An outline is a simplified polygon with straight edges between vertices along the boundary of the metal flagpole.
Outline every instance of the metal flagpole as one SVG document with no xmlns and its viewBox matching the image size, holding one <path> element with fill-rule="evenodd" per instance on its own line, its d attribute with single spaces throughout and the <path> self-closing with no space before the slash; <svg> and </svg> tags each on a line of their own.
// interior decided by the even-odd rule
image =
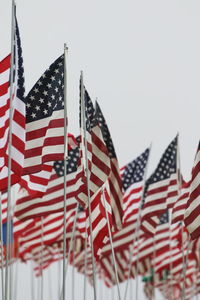
<svg viewBox="0 0 200 300">
<path fill-rule="evenodd" d="M 43 236 L 44 238 L 43 233 L 44 233 L 43 224 L 43 217 L 41 217 L 41 243 L 42 247 L 41 252 L 41 259 L 40 263 L 41 267 L 41 300 L 43 300 L 43 292 L 44 284 L 43 269 L 43 253 L 44 243 Z"/>
<path fill-rule="evenodd" d="M 2 215 L 2 205 L 1 192 L 0 195 L 0 236 L 1 250 L 0 248 L 1 252 L 1 275 L 2 291 L 2 300 L 4 300 L 4 256 L 3 239 L 3 232 Z"/>
<path fill-rule="evenodd" d="M 74 255 L 73 257 L 72 272 L 72 300 L 75 300 L 75 274 L 74 259 Z M 74 234 L 73 245 L 73 253 L 75 253 L 75 246 L 76 234 Z"/>
<path fill-rule="evenodd" d="M 63 232 L 64 230 L 63 239 L 63 300 L 65 300 L 66 289 L 65 288 L 65 278 L 66 274 L 65 270 L 66 262 L 66 207 L 67 187 L 67 168 L 68 148 L 68 143 L 67 128 L 68 124 L 67 107 L 67 61 L 68 49 L 65 43 L 64 46 L 64 221 Z"/>
<path fill-rule="evenodd" d="M 17 259 L 15 266 L 15 282 L 13 296 L 14 294 L 14 299 L 17 300 L 18 285 L 18 270 L 19 262 L 18 258 L 19 260 L 18 256 Z"/>
<path fill-rule="evenodd" d="M 31 274 L 31 300 L 35 300 L 35 295 L 34 284 L 34 280 L 33 265 L 33 261 L 31 261 L 31 266 L 30 270 Z"/>
<path fill-rule="evenodd" d="M 119 285 L 119 280 L 118 276 L 117 267 L 115 256 L 114 248 L 113 245 L 112 236 L 108 214 L 106 207 L 105 192 L 104 188 L 102 188 L 101 191 L 103 199 L 105 214 L 106 212 L 107 225 L 108 229 L 109 237 L 111 248 L 113 264 L 115 273 L 115 279 L 117 284 L 118 298 L 120 300 L 121 300 L 121 297 Z"/>
<path fill-rule="evenodd" d="M 148 161 L 147 161 L 144 173 L 144 182 L 141 195 L 141 199 L 138 213 L 137 218 L 136 229 L 134 233 L 133 243 L 132 244 L 130 248 L 129 266 L 128 271 L 128 277 L 126 283 L 125 291 L 124 300 L 126 300 L 127 296 L 128 289 L 131 272 L 132 259 L 134 252 L 134 244 L 138 242 L 139 237 L 140 225 L 142 209 L 142 205 L 144 197 L 145 185 L 147 174 L 149 162 L 150 155 L 152 147 L 152 143 L 151 142 L 149 149 Z M 137 289 L 138 285 L 136 280 L 136 300 L 138 300 L 138 293 Z M 137 260 L 136 262 L 136 268 L 137 266 Z M 136 277 L 137 279 L 137 276 Z"/>
<path fill-rule="evenodd" d="M 182 246 L 183 264 L 183 273 L 182 271 L 183 281 L 182 296 L 182 300 L 185 300 L 185 278 L 187 266 L 187 255 L 185 261 L 184 248 L 184 236 L 183 238 L 184 232 L 184 224 L 185 223 L 181 222 L 181 232 Z M 182 185 L 181 169 L 180 156 L 179 139 L 179 132 L 178 134 L 177 151 L 177 161 L 178 179 L 178 186 L 179 186 L 178 191 L 178 195 L 180 198 Z M 187 250 L 189 251 L 190 240 L 188 244 L 188 248 Z M 185 254 L 188 255 L 188 254 L 189 253 Z"/>
<path fill-rule="evenodd" d="M 187 248 L 187 250 L 184 262 L 182 275 L 183 277 L 183 286 L 182 291 L 183 289 L 181 300 L 185 300 L 186 299 L 185 288 L 186 273 L 188 264 L 188 259 L 190 247 L 190 239 L 189 237 Z"/>
<path fill-rule="evenodd" d="M 61 260 L 59 260 L 58 263 L 58 299 L 62 299 L 62 292 L 60 297 L 60 289 L 61 275 Z"/>
<path fill-rule="evenodd" d="M 48 288 L 49 296 L 49 300 L 52 300 L 52 282 L 51 269 L 51 265 L 48 269 Z"/>
<path fill-rule="evenodd" d="M 8 192 L 7 213 L 7 222 L 6 243 L 6 259 L 5 280 L 5 300 L 8 300 L 9 295 L 11 299 L 11 289 L 9 292 L 9 268 L 8 264 L 10 256 L 10 246 L 9 248 L 11 225 L 11 173 L 11 161 L 12 139 L 12 122 L 13 108 L 12 103 L 13 87 L 13 83 L 14 75 L 13 77 L 14 67 L 14 46 L 15 24 L 15 10 L 16 6 L 14 0 L 12 0 L 12 10 L 11 31 L 11 50 L 10 71 L 10 100 L 9 121 L 9 127 L 8 148 Z M 12 287 L 12 282 L 11 285 Z"/>
<path fill-rule="evenodd" d="M 84 300 L 86 300 L 87 290 L 87 230 L 85 227 L 85 250 L 84 265 Z"/>
<path fill-rule="evenodd" d="M 78 204 L 77 204 L 75 217 L 74 219 L 72 233 L 69 245 L 69 249 L 67 257 L 68 258 L 67 261 L 65 268 L 65 280 L 66 282 L 66 277 L 68 269 L 69 264 L 69 260 L 71 253 L 73 245 L 73 243 L 75 235 L 76 226 L 78 213 Z M 60 288 L 59 291 L 59 296 L 60 294 L 59 298 L 60 300 L 62 299 L 63 291 L 63 284 L 62 286 L 61 295 L 60 292 Z"/>
<path fill-rule="evenodd" d="M 96 285 L 96 278 L 95 261 L 94 256 L 93 237 L 92 229 L 91 214 L 91 209 L 90 190 L 90 182 L 88 164 L 88 155 L 86 131 L 85 109 L 85 101 L 84 96 L 85 92 L 83 82 L 83 73 L 81 70 L 81 106 L 83 125 L 84 132 L 84 136 L 85 156 L 85 165 L 86 169 L 85 169 L 87 181 L 87 185 L 88 201 L 89 220 L 90 234 L 90 240 L 92 256 L 92 260 L 93 276 L 93 286 L 94 296 L 94 300 L 97 300 Z"/>
</svg>

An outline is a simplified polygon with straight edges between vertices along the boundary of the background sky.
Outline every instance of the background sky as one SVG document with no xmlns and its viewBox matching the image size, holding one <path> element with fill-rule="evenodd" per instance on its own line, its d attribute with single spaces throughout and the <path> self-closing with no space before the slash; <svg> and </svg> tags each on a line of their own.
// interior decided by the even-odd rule
<svg viewBox="0 0 200 300">
<path fill-rule="evenodd" d="M 111 132 L 121 167 L 137 156 L 152 142 L 153 144 L 148 174 L 152 172 L 159 160 L 164 150 L 178 131 L 180 135 L 181 168 L 185 180 L 189 179 L 196 149 L 199 141 L 200 89 L 200 4 L 199 0 L 137 0 L 81 0 L 36 0 L 32 1 L 17 0 L 17 13 L 22 43 L 26 81 L 26 91 L 27 93 L 45 70 L 63 51 L 63 45 L 65 41 L 69 47 L 68 66 L 68 89 L 69 123 L 71 133 L 78 134 L 78 113 L 79 83 L 80 69 L 84 72 L 85 84 L 93 100 L 97 97 L 105 116 Z M 10 52 L 11 1 L 1 0 L 0 21 L 0 60 Z"/>
</svg>

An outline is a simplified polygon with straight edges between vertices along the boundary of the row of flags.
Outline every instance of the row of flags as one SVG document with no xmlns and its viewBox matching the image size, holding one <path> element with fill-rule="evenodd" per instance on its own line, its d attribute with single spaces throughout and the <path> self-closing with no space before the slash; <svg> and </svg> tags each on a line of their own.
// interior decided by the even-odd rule
<svg viewBox="0 0 200 300">
<path fill-rule="evenodd" d="M 8 171 L 9 139 L 10 129 L 12 137 L 11 158 L 11 182 L 15 200 L 12 206 L 12 229 L 14 248 L 14 258 L 23 261 L 34 260 L 37 276 L 52 263 L 66 256 L 79 272 L 86 274 L 92 284 L 91 240 L 94 247 L 98 276 L 109 288 L 117 283 L 114 271 L 111 242 L 114 248 L 118 276 L 120 283 L 142 274 L 145 282 L 145 292 L 149 300 L 153 298 L 154 288 L 159 288 L 165 298 L 169 298 L 167 285 L 172 285 L 174 293 L 179 296 L 184 284 L 190 299 L 192 286 L 196 284 L 195 291 L 199 291 L 198 282 L 199 278 L 200 212 L 199 200 L 200 190 L 200 147 L 198 147 L 190 181 L 184 182 L 180 169 L 178 135 L 173 139 L 162 156 L 156 169 L 150 177 L 146 178 L 150 152 L 150 147 L 135 159 L 120 169 L 110 132 L 99 104 L 94 105 L 84 85 L 82 74 L 80 81 L 80 135 L 76 137 L 68 132 L 67 158 L 64 157 L 64 104 L 64 54 L 55 60 L 39 79 L 29 93 L 25 97 L 22 51 L 16 17 L 13 60 L 13 75 L 11 65 L 11 54 L 0 62 L 0 173 L 1 226 L 5 232 L 1 238 L 1 244 L 6 245 Z M 66 231 L 67 253 L 63 253 L 63 218 L 64 202 L 66 202 Z M 112 230 L 112 242 L 109 235 L 108 222 Z M 64 166 L 65 160 L 67 168 L 65 181 Z M 72 241 L 74 250 L 68 254 Z M 64 200 L 64 188 L 66 184 L 67 194 Z M 85 270 L 85 255 L 87 255 L 87 270 Z M 182 277 L 183 265 L 186 270 Z M 10 122 L 10 112 L 11 110 L 12 128 Z M 5 260 L 0 263 L 4 265 Z"/>
</svg>

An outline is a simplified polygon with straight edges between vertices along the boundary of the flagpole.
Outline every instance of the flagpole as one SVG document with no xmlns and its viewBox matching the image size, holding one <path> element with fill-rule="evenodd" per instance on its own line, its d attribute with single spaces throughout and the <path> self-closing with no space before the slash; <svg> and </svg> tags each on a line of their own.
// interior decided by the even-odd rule
<svg viewBox="0 0 200 300">
<path fill-rule="evenodd" d="M 33 261 L 31 261 L 31 269 L 30 267 L 31 271 L 30 269 L 31 275 L 31 300 L 35 300 L 35 296 L 34 285 L 34 280 L 33 265 Z"/>
<path fill-rule="evenodd" d="M 75 274 L 74 259 L 74 254 L 73 256 L 72 271 L 72 300 L 75 300 Z M 74 234 L 73 245 L 73 253 L 75 253 L 75 247 L 76 233 Z M 69 261 L 69 258 L 68 259 Z"/>
<path fill-rule="evenodd" d="M 86 224 L 85 227 L 85 250 L 84 265 L 84 300 L 86 300 L 87 290 L 87 275 L 86 277 L 87 271 L 87 233 Z"/>
<path fill-rule="evenodd" d="M 90 182 L 88 168 L 88 151 L 87 146 L 86 129 L 85 110 L 84 88 L 83 81 L 83 73 L 81 70 L 81 99 L 82 117 L 84 133 L 84 137 L 85 155 L 85 169 L 87 181 L 87 185 L 88 203 L 89 218 L 90 236 L 90 240 L 92 256 L 92 260 L 93 276 L 93 286 L 94 296 L 94 300 L 97 300 L 96 285 L 96 278 L 95 261 L 94 256 L 93 237 L 92 229 L 91 214 L 91 208 L 90 189 Z"/>
<path fill-rule="evenodd" d="M 182 276 L 183 274 L 183 286 L 182 291 L 183 289 L 181 300 L 185 300 L 186 299 L 185 288 L 186 273 L 188 264 L 188 259 L 190 247 L 190 237 L 188 241 L 187 249 L 184 261 Z"/>
<path fill-rule="evenodd" d="M 133 243 L 132 244 L 130 248 L 129 266 L 128 271 L 128 275 L 126 283 L 125 291 L 124 300 L 126 300 L 127 296 L 128 288 L 131 272 L 132 259 L 134 252 L 134 244 L 138 242 L 139 237 L 140 225 L 142 209 L 142 205 L 144 197 L 145 187 L 145 185 L 147 174 L 149 164 L 149 160 L 152 147 L 152 143 L 151 142 L 149 149 L 149 153 L 148 158 L 145 169 L 144 174 L 144 183 L 142 189 L 141 197 L 138 214 L 137 217 L 136 230 L 134 233 Z M 135 299 L 138 300 L 138 290 L 137 277 L 137 273 L 136 275 L 136 286 L 135 295 Z M 137 269 L 137 260 L 136 262 L 136 271 Z M 138 255 L 137 258 L 138 260 Z"/>
<path fill-rule="evenodd" d="M 52 280 L 51 271 L 51 267 L 49 267 L 48 270 L 48 286 L 49 290 L 48 288 L 49 294 L 49 300 L 52 300 Z"/>
<path fill-rule="evenodd" d="M 101 191 L 103 199 L 105 214 L 106 212 L 107 225 L 108 229 L 109 237 L 111 248 L 113 264 L 115 273 L 115 279 L 117 284 L 118 298 L 120 300 L 121 300 L 121 297 L 119 285 L 119 280 L 118 275 L 116 262 L 114 249 L 113 244 L 111 231 L 110 224 L 108 216 L 108 213 L 106 207 L 105 195 L 105 191 L 103 187 L 101 190 Z"/>
<path fill-rule="evenodd" d="M 4 256 L 3 239 L 3 232 L 2 215 L 2 206 L 1 191 L 0 194 L 0 235 L 1 251 L 1 275 L 2 291 L 2 300 L 4 300 Z"/>
<path fill-rule="evenodd" d="M 61 290 L 63 288 L 60 286 L 61 278 L 61 258 L 58 262 L 58 299 L 62 299 L 62 290 Z M 60 289 L 61 291 L 61 295 L 60 293 Z"/>
<path fill-rule="evenodd" d="M 66 208 L 67 188 L 67 169 L 68 149 L 68 140 L 67 131 L 68 123 L 67 104 L 67 64 L 68 48 L 65 42 L 64 47 L 64 224 L 63 228 L 64 232 L 63 237 L 63 300 L 65 300 L 66 289 L 65 288 L 65 280 L 66 274 L 65 270 L 66 262 Z"/>
<path fill-rule="evenodd" d="M 10 71 L 10 100 L 9 121 L 9 126 L 8 147 L 8 190 L 7 211 L 7 222 L 6 243 L 6 259 L 5 280 L 5 300 L 8 300 L 9 296 L 11 300 L 11 290 L 9 294 L 9 270 L 8 265 L 10 248 L 9 246 L 11 226 L 11 162 L 12 140 L 12 123 L 13 107 L 12 103 L 13 87 L 14 58 L 14 45 L 15 23 L 15 11 L 16 5 L 14 0 L 12 0 L 12 10 L 11 31 L 11 50 Z"/>
<path fill-rule="evenodd" d="M 184 223 L 182 220 L 181 225 L 181 237 L 182 241 L 181 242 L 182 246 L 183 264 L 183 270 L 182 274 L 183 278 L 182 298 L 182 300 L 185 300 L 185 278 L 187 266 L 187 256 L 185 261 L 184 248 L 184 241 L 183 237 L 184 233 Z M 179 138 L 179 132 L 177 135 L 178 140 L 177 143 L 177 169 L 179 172 L 178 180 L 179 178 L 178 185 L 178 194 L 179 198 L 181 195 L 182 183 L 181 170 L 180 155 Z M 189 251 L 190 239 L 188 242 L 188 246 L 187 250 Z M 187 253 L 186 255 L 188 255 Z"/>
<path fill-rule="evenodd" d="M 43 233 L 44 233 L 43 228 L 43 217 L 41 217 L 41 247 L 42 245 L 41 254 L 41 259 L 40 263 L 41 269 L 41 293 L 40 297 L 41 295 L 41 300 L 43 300 L 43 290 L 44 284 L 43 279 L 44 281 L 43 274 L 43 255 L 44 243 L 43 236 L 44 238 Z"/>
<path fill-rule="evenodd" d="M 69 264 L 69 260 L 71 253 L 74 239 L 75 235 L 76 226 L 78 213 L 78 205 L 77 203 L 75 218 L 73 224 L 72 234 L 71 237 L 69 245 L 69 249 L 67 257 L 68 258 L 67 261 L 65 268 L 65 280 L 66 282 L 66 277 L 68 269 Z M 59 298 L 60 300 L 62 299 L 63 291 L 63 284 L 62 286 L 61 295 L 60 292 L 60 288 L 59 291 L 59 296 L 60 294 Z"/>
</svg>

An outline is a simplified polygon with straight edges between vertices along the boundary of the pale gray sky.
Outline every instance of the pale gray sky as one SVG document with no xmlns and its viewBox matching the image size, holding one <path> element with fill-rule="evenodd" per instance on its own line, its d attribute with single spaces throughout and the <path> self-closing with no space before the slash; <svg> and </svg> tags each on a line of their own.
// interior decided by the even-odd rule
<svg viewBox="0 0 200 300">
<path fill-rule="evenodd" d="M 69 61 L 68 65 L 69 87 L 68 97 L 70 130 L 78 134 L 78 92 L 80 70 L 84 70 L 85 84 L 93 100 L 97 97 L 107 120 L 111 131 L 121 166 L 139 155 L 152 140 L 153 144 L 149 173 L 154 169 L 163 151 L 179 130 L 180 135 L 182 175 L 189 179 L 196 149 L 199 139 L 200 83 L 200 2 L 196 0 L 189 1 L 183 0 L 120 0 L 73 0 L 37 0 L 31 1 L 17 0 L 17 12 L 20 29 L 25 67 L 26 85 L 27 92 L 44 71 L 63 50 L 63 42 L 67 43 L 69 47 Z M 0 21 L 0 60 L 10 52 L 10 27 L 11 3 L 7 0 L 1 0 Z"/>
</svg>

